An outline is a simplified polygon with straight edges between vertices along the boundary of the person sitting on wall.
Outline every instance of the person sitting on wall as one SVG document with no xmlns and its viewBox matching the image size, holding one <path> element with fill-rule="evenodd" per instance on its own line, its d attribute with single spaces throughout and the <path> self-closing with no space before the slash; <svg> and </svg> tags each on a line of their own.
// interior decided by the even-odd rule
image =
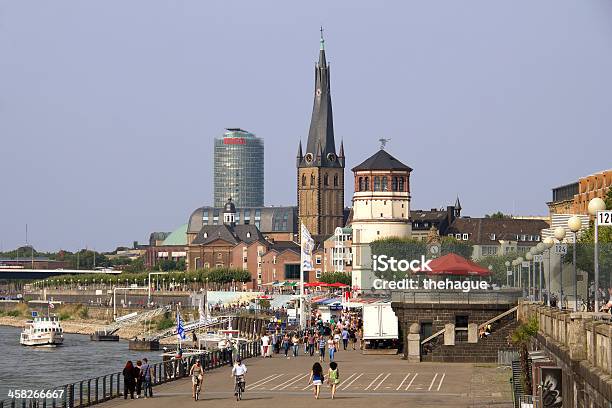
<svg viewBox="0 0 612 408">
<path fill-rule="evenodd" d="M 486 337 L 485 327 L 481 327 L 479 330 L 479 331 L 478 335 L 480 339 L 482 339 Z"/>
</svg>

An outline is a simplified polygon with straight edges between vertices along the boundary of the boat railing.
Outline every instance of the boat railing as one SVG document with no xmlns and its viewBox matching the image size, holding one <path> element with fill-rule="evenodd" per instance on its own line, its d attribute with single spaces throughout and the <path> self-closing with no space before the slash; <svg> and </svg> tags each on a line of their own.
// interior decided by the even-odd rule
<svg viewBox="0 0 612 408">
<path fill-rule="evenodd" d="M 109 374 L 91 378 L 40 391 L 35 391 L 33 395 L 22 395 L 16 396 L 11 399 L 0 400 L 0 408 L 79 408 L 98 404 L 124 395 L 123 376 L 121 371 Z M 234 357 L 229 350 L 214 350 L 179 359 L 173 358 L 161 362 L 150 364 L 152 372 L 151 386 L 155 386 L 187 377 L 191 367 L 198 359 L 205 371 L 207 371 L 231 364 Z M 239 344 L 237 353 L 242 359 L 254 357 L 261 355 L 261 343 L 260 340 Z"/>
</svg>

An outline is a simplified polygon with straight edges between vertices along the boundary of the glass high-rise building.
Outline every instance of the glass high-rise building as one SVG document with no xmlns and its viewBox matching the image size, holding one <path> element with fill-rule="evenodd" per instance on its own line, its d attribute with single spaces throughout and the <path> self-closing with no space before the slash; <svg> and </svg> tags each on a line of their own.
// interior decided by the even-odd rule
<svg viewBox="0 0 612 408">
<path fill-rule="evenodd" d="M 237 128 L 228 128 L 223 137 L 214 139 L 214 207 L 223 207 L 230 196 L 236 207 L 262 207 L 264 203 L 264 144 L 262 139 L 247 131 Z"/>
</svg>

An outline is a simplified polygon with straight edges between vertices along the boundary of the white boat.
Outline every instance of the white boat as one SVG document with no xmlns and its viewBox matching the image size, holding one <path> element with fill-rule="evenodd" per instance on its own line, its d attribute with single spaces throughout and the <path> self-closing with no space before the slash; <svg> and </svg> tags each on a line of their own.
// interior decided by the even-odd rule
<svg viewBox="0 0 612 408">
<path fill-rule="evenodd" d="M 64 339 L 62 328 L 58 317 L 54 316 L 50 316 L 46 317 L 36 317 L 32 320 L 28 321 L 20 336 L 20 344 L 27 346 L 40 346 L 53 347 L 62 344 Z"/>
</svg>

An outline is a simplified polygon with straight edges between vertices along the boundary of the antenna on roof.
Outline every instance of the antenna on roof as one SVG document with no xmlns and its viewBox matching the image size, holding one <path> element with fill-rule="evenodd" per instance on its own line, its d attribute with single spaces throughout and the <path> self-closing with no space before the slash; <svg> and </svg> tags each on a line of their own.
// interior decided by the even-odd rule
<svg viewBox="0 0 612 408">
<path fill-rule="evenodd" d="M 385 149 L 386 145 L 391 139 L 381 138 L 377 140 L 381 143 L 380 149 L 383 150 Z"/>
</svg>

